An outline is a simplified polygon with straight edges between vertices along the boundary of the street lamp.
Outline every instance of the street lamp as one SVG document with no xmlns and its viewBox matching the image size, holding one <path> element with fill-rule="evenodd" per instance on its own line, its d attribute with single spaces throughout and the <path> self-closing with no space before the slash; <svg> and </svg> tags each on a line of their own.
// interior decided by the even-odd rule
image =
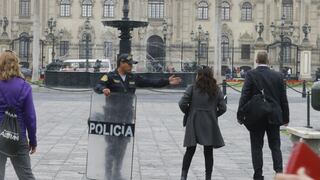
<svg viewBox="0 0 320 180">
<path fill-rule="evenodd" d="M 90 27 L 90 21 L 88 17 L 85 22 L 84 32 L 85 38 L 84 37 L 85 44 L 86 60 L 86 72 L 88 72 L 89 68 L 89 42 L 91 42 Z"/>
<path fill-rule="evenodd" d="M 206 51 L 207 65 L 207 67 L 209 63 L 208 58 L 209 44 L 209 33 L 207 30 L 205 34 L 206 44 Z"/>
<path fill-rule="evenodd" d="M 278 26 L 275 25 L 273 21 L 270 26 L 272 35 L 273 35 L 275 39 L 278 34 L 280 38 L 280 54 L 279 67 L 280 73 L 283 69 L 284 55 L 284 46 L 285 46 L 284 42 L 284 38 L 287 37 L 292 36 L 295 29 L 292 22 L 291 23 L 289 26 L 286 26 L 285 21 L 285 16 L 283 15 L 281 19 L 281 24 Z"/>
<path fill-rule="evenodd" d="M 168 31 L 168 25 L 166 21 L 164 21 L 163 24 L 163 28 L 162 30 L 164 42 L 164 50 L 163 65 L 162 63 L 163 67 L 164 67 L 166 60 L 166 47 L 167 47 L 166 43 Z"/>
<path fill-rule="evenodd" d="M 41 67 L 43 70 L 44 66 L 44 57 L 45 59 L 44 52 L 44 47 L 46 43 L 45 37 L 44 37 L 40 39 L 41 47 Z"/>
<path fill-rule="evenodd" d="M 48 21 L 48 29 L 45 30 L 45 35 L 46 33 L 47 38 L 52 40 L 52 60 L 54 60 L 55 54 L 55 42 L 57 38 L 63 35 L 63 30 L 59 31 L 59 35 L 56 37 L 55 33 L 56 21 L 52 18 L 51 17 Z"/>
<path fill-rule="evenodd" d="M 2 28 L 3 21 L 2 18 L 0 18 L 0 29 Z M 0 30 L 0 31 L 2 31 Z"/>
<path fill-rule="evenodd" d="M 305 34 L 305 38 L 304 36 L 303 42 L 307 42 L 308 40 L 308 36 L 307 38 L 308 35 L 311 31 L 311 26 L 306 23 L 302 26 L 303 33 Z"/>
<path fill-rule="evenodd" d="M 197 65 L 201 64 L 200 63 L 200 50 L 201 42 L 205 41 L 206 43 L 207 41 L 207 51 L 208 49 L 208 45 L 209 35 L 208 31 L 204 32 L 200 24 L 198 27 L 198 31 L 199 32 L 195 33 L 192 31 L 190 35 L 191 35 L 191 39 L 192 41 L 196 41 L 198 42 L 197 55 Z M 208 56 L 207 58 L 207 65 L 208 63 Z"/>
</svg>

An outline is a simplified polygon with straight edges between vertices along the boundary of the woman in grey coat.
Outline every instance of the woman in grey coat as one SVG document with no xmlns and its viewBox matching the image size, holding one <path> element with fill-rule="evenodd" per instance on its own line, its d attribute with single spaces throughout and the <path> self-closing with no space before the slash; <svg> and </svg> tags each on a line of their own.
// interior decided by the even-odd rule
<svg viewBox="0 0 320 180">
<path fill-rule="evenodd" d="M 186 180 L 188 171 L 191 163 L 192 158 L 196 149 L 196 145 L 199 144 L 204 146 L 204 150 L 206 173 L 206 180 L 211 180 L 212 169 L 213 165 L 213 148 L 219 148 L 224 146 L 224 142 L 220 130 L 218 123 L 218 117 L 225 113 L 226 109 L 226 104 L 223 95 L 218 86 L 215 79 L 214 80 L 212 69 L 206 66 L 204 66 L 197 71 L 197 77 L 195 83 L 187 88 L 183 96 L 179 102 L 179 105 L 182 112 L 188 114 L 184 140 L 184 147 L 186 147 L 186 151 L 183 160 L 181 180 Z"/>
</svg>

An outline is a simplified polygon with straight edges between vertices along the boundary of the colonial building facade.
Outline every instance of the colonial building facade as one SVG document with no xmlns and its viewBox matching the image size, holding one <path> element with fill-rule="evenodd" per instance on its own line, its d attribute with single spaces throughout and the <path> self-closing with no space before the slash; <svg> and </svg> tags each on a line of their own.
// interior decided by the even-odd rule
<svg viewBox="0 0 320 180">
<path fill-rule="evenodd" d="M 174 66 L 176 70 L 185 69 L 185 63 L 191 64 L 195 63 L 213 65 L 215 50 L 214 38 L 219 35 L 214 31 L 217 24 L 215 16 L 219 14 L 221 21 L 221 56 L 223 68 L 253 67 L 257 40 L 260 31 L 264 46 L 270 55 L 271 63 L 275 68 L 279 67 L 281 44 L 283 55 L 283 67 L 291 68 L 293 73 L 299 72 L 300 52 L 306 34 L 308 38 L 308 46 L 311 50 L 313 73 L 320 64 L 320 0 L 221 0 L 217 3 L 213 0 L 131 0 L 129 16 L 131 20 L 148 21 L 148 27 L 136 29 L 132 32 L 132 53 L 135 59 L 140 62 L 136 71 L 158 71 L 165 70 L 167 66 Z M 123 0 L 40 0 L 41 48 L 40 65 L 44 66 L 54 59 L 86 59 L 86 47 L 89 47 L 89 58 L 107 58 L 115 61 L 119 48 L 118 30 L 101 25 L 103 20 L 120 20 L 123 16 L 122 12 Z M 10 48 L 17 52 L 24 64 L 32 64 L 32 44 L 33 20 L 34 0 L 0 0 L 0 18 L 6 20 L 0 20 L 1 27 L 0 34 L 0 49 Z M 286 32 L 282 43 L 272 43 L 280 41 L 281 30 Z M 308 24 L 311 28 L 307 27 L 304 34 L 303 24 Z M 218 13 L 216 13 L 216 4 L 220 4 Z M 85 45 L 88 40 L 89 46 Z M 261 22 L 260 26 L 256 26 Z"/>
</svg>

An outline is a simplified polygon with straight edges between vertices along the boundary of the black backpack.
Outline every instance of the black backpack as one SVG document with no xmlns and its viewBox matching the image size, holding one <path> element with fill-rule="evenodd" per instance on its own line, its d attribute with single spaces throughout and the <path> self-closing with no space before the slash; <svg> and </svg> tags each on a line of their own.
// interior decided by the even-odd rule
<svg viewBox="0 0 320 180">
<path fill-rule="evenodd" d="M 0 124 L 0 153 L 1 153 L 7 156 L 16 156 L 17 154 L 22 141 L 21 140 L 21 133 L 20 126 L 18 122 L 16 110 L 13 105 L 10 105 L 7 100 L 4 94 L 0 88 L 0 91 L 3 97 L 6 102 L 7 106 L 5 109 L 2 119 L 2 121 Z M 18 97 L 19 97 L 23 88 L 21 88 L 20 92 Z"/>
</svg>

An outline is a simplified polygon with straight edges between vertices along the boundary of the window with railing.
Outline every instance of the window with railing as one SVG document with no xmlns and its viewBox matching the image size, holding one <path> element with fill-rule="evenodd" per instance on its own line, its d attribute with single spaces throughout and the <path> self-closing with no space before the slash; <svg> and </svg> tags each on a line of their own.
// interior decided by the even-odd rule
<svg viewBox="0 0 320 180">
<path fill-rule="evenodd" d="M 105 57 L 112 57 L 112 53 L 113 47 L 112 46 L 112 42 L 108 42 L 108 41 L 104 43 L 104 51 Z"/>
<path fill-rule="evenodd" d="M 103 16 L 107 18 L 114 17 L 114 1 L 112 0 L 105 0 L 104 4 L 103 15 Z"/>
<path fill-rule="evenodd" d="M 65 17 L 66 17 L 70 16 L 70 12 L 71 6 L 70 0 L 61 0 L 60 5 L 60 16 Z"/>
<path fill-rule="evenodd" d="M 207 43 L 201 43 L 200 45 L 200 49 L 199 54 L 200 58 L 207 58 L 207 56 L 208 52 L 207 54 L 208 48 Z"/>
<path fill-rule="evenodd" d="M 292 42 L 290 38 L 286 37 L 284 39 L 283 47 L 284 45 L 283 52 L 284 50 L 283 54 L 284 52 L 283 57 L 284 55 L 283 59 L 284 63 L 290 63 L 291 61 L 291 42 Z"/>
<path fill-rule="evenodd" d="M 250 59 L 250 57 L 251 49 L 249 44 L 244 44 L 242 45 L 241 46 L 241 59 Z"/>
<path fill-rule="evenodd" d="M 230 49 L 229 48 L 229 38 L 225 35 L 223 35 L 221 41 L 221 45 L 222 57 L 222 61 L 227 61 L 229 57 L 229 53 Z"/>
<path fill-rule="evenodd" d="M 208 3 L 204 1 L 200 1 L 202 2 L 199 2 L 198 7 L 198 19 L 203 20 L 209 19 L 208 18 Z"/>
<path fill-rule="evenodd" d="M 230 4 L 228 2 L 224 1 L 223 3 L 222 1 L 221 8 L 221 14 L 222 20 L 230 20 Z"/>
<path fill-rule="evenodd" d="M 25 33 L 21 33 L 19 37 L 19 58 L 23 61 L 28 61 L 29 57 L 30 42 L 30 38 L 28 34 L 28 33 L 23 32 Z"/>
<path fill-rule="evenodd" d="M 148 3 L 148 17 L 152 19 L 163 19 L 164 15 L 164 0 L 149 0 Z"/>
<path fill-rule="evenodd" d="M 68 54 L 69 48 L 69 41 L 60 41 L 60 56 L 64 56 Z"/>
<path fill-rule="evenodd" d="M 292 21 L 293 19 L 293 1 L 291 0 L 283 0 L 282 3 L 282 15 L 284 15 L 287 22 L 288 21 Z"/>
<path fill-rule="evenodd" d="M 21 17 L 30 17 L 30 0 L 20 0 L 19 9 L 20 9 L 19 14 Z"/>
<path fill-rule="evenodd" d="M 93 5 L 92 0 L 83 0 L 82 3 L 82 16 L 85 17 L 91 17 L 92 15 L 92 9 Z"/>
<path fill-rule="evenodd" d="M 241 20 L 244 21 L 251 21 L 252 19 L 252 7 L 251 3 L 247 2 L 243 3 L 241 10 Z"/>
</svg>

